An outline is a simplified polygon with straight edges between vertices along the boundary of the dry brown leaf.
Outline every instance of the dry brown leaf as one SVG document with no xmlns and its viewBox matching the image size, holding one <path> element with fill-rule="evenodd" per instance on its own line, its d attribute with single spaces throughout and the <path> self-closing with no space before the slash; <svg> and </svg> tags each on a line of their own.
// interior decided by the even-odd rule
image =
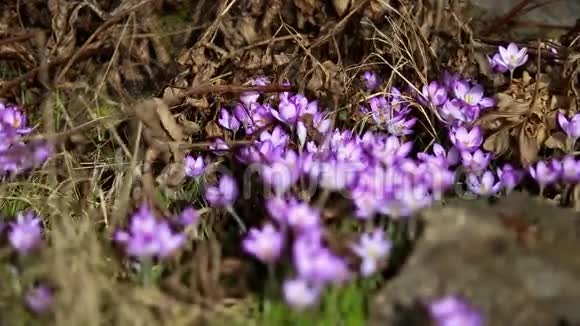
<svg viewBox="0 0 580 326">
<path fill-rule="evenodd" d="M 369 4 L 367 8 L 365 8 L 364 12 L 365 16 L 366 16 L 371 19 L 377 19 L 383 16 L 389 8 L 390 2 L 389 0 L 370 0 Z"/>
<path fill-rule="evenodd" d="M 256 30 L 256 18 L 249 16 L 243 16 L 239 21 L 238 30 L 247 44 L 251 44 L 256 42 L 258 38 L 258 34 Z"/>
<path fill-rule="evenodd" d="M 143 101 L 134 106 L 133 112 L 138 119 L 142 122 L 154 138 L 161 141 L 178 141 L 183 139 L 183 134 L 180 128 L 172 117 L 168 107 L 160 98 L 152 98 Z"/>
<path fill-rule="evenodd" d="M 199 125 L 199 124 L 196 123 L 187 119 L 184 114 L 180 114 L 179 116 L 178 114 L 177 120 L 179 124 L 183 128 L 183 132 L 187 135 L 192 135 L 200 133 L 201 129 Z"/>
<path fill-rule="evenodd" d="M 273 57 L 274 64 L 276 67 L 280 67 L 285 65 L 289 63 L 290 59 L 288 57 L 285 53 L 280 53 L 282 54 L 274 54 Z"/>
<path fill-rule="evenodd" d="M 484 145 L 484 149 L 488 151 L 493 152 L 496 157 L 505 154 L 509 150 L 510 146 L 510 137 L 509 132 L 510 128 L 503 128 L 498 131 L 492 134 L 485 140 Z"/>
<path fill-rule="evenodd" d="M 16 59 L 22 62 L 27 68 L 31 68 L 37 65 L 36 60 L 33 55 L 31 51 L 21 44 L 19 43 L 13 43 L 9 44 L 0 45 L 0 60 L 11 59 Z"/>
<path fill-rule="evenodd" d="M 538 157 L 538 152 L 540 147 L 537 140 L 537 136 L 535 132 L 535 126 L 531 124 L 526 122 L 520 129 L 518 138 L 520 159 L 522 166 L 527 167 L 536 162 Z"/>
<path fill-rule="evenodd" d="M 563 151 L 566 151 L 567 137 L 563 132 L 556 132 L 552 134 L 551 134 L 545 142 L 545 146 L 551 149 L 559 149 Z"/>
<path fill-rule="evenodd" d="M 163 127 L 174 141 L 181 141 L 184 137 L 182 129 L 176 122 L 175 119 L 171 113 L 168 106 L 161 100 L 160 103 L 156 108 L 156 112 L 160 122 Z"/>
<path fill-rule="evenodd" d="M 557 116 L 558 112 L 556 109 L 555 111 L 551 111 L 544 116 L 545 124 L 548 130 L 550 130 L 559 129 L 559 125 L 557 121 Z"/>
<path fill-rule="evenodd" d="M 306 88 L 312 92 L 316 92 L 322 88 L 324 84 L 325 79 L 324 72 L 319 68 L 315 69 L 315 70 L 307 84 Z"/>
<path fill-rule="evenodd" d="M 62 58 L 70 56 L 75 51 L 76 43 L 76 31 L 75 24 L 78 18 L 79 11 L 86 6 L 85 2 L 57 0 L 48 0 L 48 6 L 49 10 L 52 15 L 52 36 L 49 40 L 46 47 L 51 57 L 58 58 Z"/>
<path fill-rule="evenodd" d="M 185 171 L 184 163 L 180 161 L 181 162 L 175 162 L 167 165 L 156 179 L 157 183 L 165 190 L 172 189 L 176 189 L 184 183 L 186 178 Z"/>
<path fill-rule="evenodd" d="M 350 0 L 333 0 L 332 2 L 335 10 L 338 16 L 340 17 L 344 16 L 344 15 L 349 7 L 351 2 Z"/>
<path fill-rule="evenodd" d="M 306 16 L 312 16 L 316 10 L 317 11 L 321 6 L 323 1 L 317 0 L 294 0 L 295 5 L 301 12 L 303 14 Z"/>
<path fill-rule="evenodd" d="M 486 129 L 489 124 L 495 120 L 500 119 L 504 119 L 509 122 L 520 123 L 522 122 L 522 115 L 528 112 L 530 103 L 529 101 L 523 101 L 514 99 L 512 96 L 504 93 L 500 93 L 496 95 L 497 105 L 497 110 L 491 110 L 479 119 L 482 128 Z"/>
<path fill-rule="evenodd" d="M 218 126 L 214 121 L 211 121 L 207 123 L 204 129 L 207 135 L 207 137 L 223 137 L 223 129 Z"/>
</svg>

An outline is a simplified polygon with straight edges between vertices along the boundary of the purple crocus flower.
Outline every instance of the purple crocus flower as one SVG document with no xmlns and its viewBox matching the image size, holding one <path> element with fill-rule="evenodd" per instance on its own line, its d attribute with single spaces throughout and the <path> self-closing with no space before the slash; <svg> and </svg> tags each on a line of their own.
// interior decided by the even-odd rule
<svg viewBox="0 0 580 326">
<path fill-rule="evenodd" d="M 294 265 L 300 277 L 317 285 L 323 285 L 340 283 L 346 281 L 350 276 L 347 264 L 341 257 L 335 255 L 329 250 L 323 247 L 318 243 L 312 243 L 310 239 L 304 239 L 302 235 L 294 241 L 293 252 Z"/>
<path fill-rule="evenodd" d="M 2 110 L 0 106 L 0 120 L 15 129 L 18 134 L 28 134 L 32 130 L 27 124 L 26 114 L 16 106 L 2 106 L 3 108 Z"/>
<path fill-rule="evenodd" d="M 282 159 L 285 149 L 283 146 L 277 146 L 270 141 L 265 141 L 257 144 L 257 151 L 259 156 L 255 161 L 275 162 Z"/>
<path fill-rule="evenodd" d="M 360 270 L 362 276 L 367 277 L 375 273 L 380 263 L 389 253 L 392 247 L 392 242 L 388 239 L 386 239 L 383 231 L 378 229 L 371 233 L 366 233 L 362 235 L 358 243 L 352 245 L 351 247 L 355 254 L 362 259 Z"/>
<path fill-rule="evenodd" d="M 412 127 L 416 124 L 417 120 L 416 118 L 407 119 L 404 115 L 398 115 L 389 120 L 387 124 L 387 131 L 391 134 L 395 136 L 399 136 L 409 135 L 413 133 Z"/>
<path fill-rule="evenodd" d="M 580 136 L 580 114 L 575 114 L 569 121 L 563 114 L 559 113 L 558 116 L 558 122 L 563 131 L 565 132 L 568 137 L 570 143 L 572 147 Z"/>
<path fill-rule="evenodd" d="M 161 258 L 165 258 L 171 256 L 175 252 L 184 244 L 186 239 L 184 235 L 180 233 L 173 232 L 167 222 L 163 221 L 158 223 L 156 229 L 156 237 L 159 244 L 159 248 L 156 255 Z"/>
<path fill-rule="evenodd" d="M 378 76 L 375 72 L 371 71 L 366 71 L 363 75 L 363 80 L 365 84 L 367 91 L 372 91 L 376 89 L 380 86 L 380 80 Z"/>
<path fill-rule="evenodd" d="M 376 124 L 380 126 L 386 123 L 393 115 L 392 109 L 387 100 L 384 96 L 376 96 L 368 100 L 368 104 L 370 109 L 370 113 L 372 117 Z"/>
<path fill-rule="evenodd" d="M 8 234 L 8 240 L 13 249 L 17 251 L 19 254 L 24 255 L 29 253 L 40 246 L 42 239 L 41 219 L 32 211 L 28 211 L 26 212 L 21 212 L 17 214 L 17 221 L 10 223 L 11 227 Z"/>
<path fill-rule="evenodd" d="M 222 108 L 220 112 L 220 115 L 218 120 L 218 124 L 224 128 L 235 132 L 240 128 L 240 121 L 232 114 L 226 109 Z"/>
<path fill-rule="evenodd" d="M 491 153 L 485 153 L 479 149 L 472 153 L 465 151 L 461 153 L 462 161 L 463 166 L 469 173 L 478 174 L 482 172 L 486 169 L 490 162 L 492 158 Z"/>
<path fill-rule="evenodd" d="M 351 195 L 353 202 L 356 207 L 355 215 L 362 219 L 367 219 L 372 217 L 378 212 L 380 203 L 380 199 L 378 194 L 371 190 L 367 189 L 360 189 L 356 188 L 351 191 Z"/>
<path fill-rule="evenodd" d="M 283 286 L 283 292 L 285 300 L 289 305 L 298 310 L 302 310 L 308 307 L 312 306 L 317 303 L 321 292 L 321 287 L 313 285 L 303 279 L 298 278 L 284 281 Z"/>
<path fill-rule="evenodd" d="M 512 73 L 517 68 L 525 64 L 528 58 L 527 52 L 527 48 L 523 48 L 519 49 L 515 43 L 510 43 L 507 48 L 507 49 L 502 46 L 498 47 L 500 58 L 503 63 Z"/>
<path fill-rule="evenodd" d="M 288 150 L 283 156 L 278 158 L 272 163 L 263 165 L 260 171 L 261 178 L 267 184 L 274 187 L 274 190 L 279 194 L 286 192 L 292 186 L 297 182 L 300 176 L 299 156 L 293 150 Z"/>
<path fill-rule="evenodd" d="M 465 81 L 456 81 L 454 88 L 454 93 L 456 98 L 464 102 L 468 106 L 472 107 L 477 106 L 484 108 L 492 107 L 496 103 L 490 98 L 484 97 L 484 90 L 482 86 L 478 84 L 471 86 L 469 82 Z"/>
<path fill-rule="evenodd" d="M 483 142 L 483 135 L 480 126 L 475 126 L 469 131 L 464 127 L 459 127 L 455 129 L 450 131 L 449 137 L 452 143 L 461 151 L 473 152 L 481 146 Z"/>
<path fill-rule="evenodd" d="M 305 232 L 314 228 L 318 228 L 320 221 L 320 212 L 312 207 L 307 203 L 301 202 L 297 202 L 289 205 L 286 211 L 286 221 L 290 227 L 299 232 Z"/>
<path fill-rule="evenodd" d="M 15 129 L 10 125 L 2 121 L 0 121 L 0 151 L 4 151 L 6 150 L 14 144 L 16 139 L 18 138 L 18 135 Z"/>
<path fill-rule="evenodd" d="M 443 83 L 449 92 L 453 92 L 455 85 L 456 82 L 461 80 L 461 76 L 459 74 L 455 74 L 451 73 L 448 71 L 444 71 L 443 76 Z"/>
<path fill-rule="evenodd" d="M 457 99 L 452 99 L 454 100 L 449 100 L 445 102 L 439 111 L 441 118 L 446 125 L 453 126 L 458 126 L 466 123 L 471 121 L 470 117 L 467 116 L 463 110 L 463 103 Z"/>
<path fill-rule="evenodd" d="M 193 157 L 189 155 L 188 154 L 185 158 L 185 174 L 190 177 L 197 177 L 203 174 L 204 170 L 204 162 L 202 157 L 200 156 L 196 158 Z"/>
<path fill-rule="evenodd" d="M 422 89 L 422 94 L 423 98 L 431 103 L 435 106 L 440 106 L 444 104 L 447 100 L 447 91 L 444 87 L 440 86 L 438 82 L 433 81 L 428 85 L 424 85 Z"/>
<path fill-rule="evenodd" d="M 426 168 L 423 177 L 424 182 L 429 186 L 434 194 L 438 196 L 442 195 L 447 189 L 454 184 L 455 180 L 455 173 L 443 166 L 426 163 Z"/>
<path fill-rule="evenodd" d="M 278 110 L 271 109 L 271 114 L 278 120 L 285 123 L 291 125 L 295 124 L 298 119 L 300 112 L 300 108 L 292 101 L 281 101 L 278 106 Z"/>
<path fill-rule="evenodd" d="M 284 129 L 277 125 L 270 133 L 267 129 L 260 134 L 259 140 L 263 142 L 267 141 L 271 142 L 274 147 L 279 147 L 277 146 L 285 147 L 289 142 L 290 138 L 288 134 Z"/>
<path fill-rule="evenodd" d="M 413 185 L 408 184 L 401 186 L 401 191 L 394 193 L 390 202 L 391 206 L 387 205 L 389 208 L 389 215 L 395 218 L 406 218 L 411 216 L 420 210 L 429 206 L 433 201 L 433 197 L 429 192 L 427 186 L 423 184 L 417 184 Z M 397 204 L 393 205 L 396 201 Z"/>
<path fill-rule="evenodd" d="M 478 119 L 480 115 L 481 111 L 481 107 L 482 106 L 479 105 L 475 106 L 464 106 L 462 109 L 464 113 L 468 123 L 472 123 Z"/>
<path fill-rule="evenodd" d="M 560 176 L 562 171 L 562 164 L 558 161 L 554 159 L 548 164 L 542 160 L 538 162 L 535 167 L 531 166 L 529 168 L 529 172 L 532 177 L 537 181 L 541 188 L 542 188 L 548 185 L 555 183 Z"/>
<path fill-rule="evenodd" d="M 255 228 L 250 229 L 247 237 L 243 240 L 242 245 L 245 251 L 255 257 L 262 262 L 268 264 L 274 263 L 279 257 L 283 248 L 284 240 L 283 234 L 275 229 L 272 224 L 268 223 L 260 230 Z"/>
<path fill-rule="evenodd" d="M 200 218 L 200 215 L 198 211 L 192 207 L 188 207 L 184 209 L 174 218 L 181 225 L 186 227 L 192 225 L 197 224 Z"/>
<path fill-rule="evenodd" d="M 28 147 L 31 151 L 32 155 L 31 156 L 31 161 L 33 167 L 41 166 L 44 162 L 48 160 L 49 157 L 52 152 L 52 148 L 51 145 L 42 140 L 40 141 L 33 141 L 28 143 Z"/>
<path fill-rule="evenodd" d="M 287 222 L 287 210 L 290 205 L 287 200 L 282 197 L 275 196 L 265 200 L 266 209 L 273 220 L 274 220 L 280 224 L 285 225 Z"/>
<path fill-rule="evenodd" d="M 247 106 L 247 107 L 240 103 L 238 103 L 234 106 L 233 111 L 233 116 L 246 128 L 253 123 L 251 120 L 251 112 L 249 108 L 257 106 L 259 104 L 252 104 L 251 106 Z"/>
<path fill-rule="evenodd" d="M 237 185 L 235 181 L 231 176 L 227 175 L 223 175 L 220 179 L 218 185 L 209 187 L 206 189 L 205 196 L 208 201 L 211 205 L 218 206 L 226 207 L 232 205 L 236 199 L 238 195 L 238 189 Z"/>
<path fill-rule="evenodd" d="M 257 147 L 257 145 L 252 145 L 244 146 L 238 150 L 235 154 L 235 158 L 239 161 L 244 164 L 256 163 L 262 161 L 262 157 L 260 152 Z M 263 142 L 266 143 L 270 143 L 268 142 Z"/>
<path fill-rule="evenodd" d="M 16 175 L 25 171 L 41 166 L 48 158 L 51 152 L 51 148 L 45 141 L 32 141 L 27 143 L 15 141 L 4 138 L 5 144 L 0 139 L 0 147 L 6 144 L 6 148 L 0 149 L 0 176 L 3 177 L 10 175 Z"/>
<path fill-rule="evenodd" d="M 125 246 L 126 253 L 130 256 L 137 257 L 143 259 L 148 259 L 158 254 L 159 250 L 159 243 L 156 238 L 155 229 L 157 225 L 153 215 L 148 216 L 135 214 L 132 218 L 131 225 L 128 231 L 120 230 L 116 231 L 114 235 L 114 240 L 119 243 Z M 139 224 L 151 225 L 146 229 L 138 227 Z M 143 220 L 139 222 L 138 220 Z"/>
<path fill-rule="evenodd" d="M 54 293 L 52 289 L 46 285 L 40 284 L 33 288 L 28 291 L 25 296 L 25 303 L 34 313 L 41 314 L 46 312 L 50 309 L 54 302 Z"/>
<path fill-rule="evenodd" d="M 433 156 L 423 152 L 417 154 L 417 158 L 427 163 L 434 164 L 438 166 L 445 167 L 452 166 L 460 162 L 460 152 L 454 146 L 447 152 L 440 144 L 436 143 L 433 146 Z"/>
<path fill-rule="evenodd" d="M 429 312 L 436 326 L 484 326 L 483 318 L 479 312 L 464 301 L 455 296 L 446 296 L 430 303 L 428 307 Z"/>
<path fill-rule="evenodd" d="M 511 164 L 505 164 L 502 169 L 497 169 L 497 174 L 501 184 L 506 190 L 507 192 L 511 192 L 519 183 L 523 177 L 523 172 L 514 168 Z"/>
<path fill-rule="evenodd" d="M 466 182 L 468 187 L 472 192 L 481 196 L 490 196 L 496 194 L 500 190 L 501 184 L 498 180 L 496 183 L 496 179 L 491 171 L 486 171 L 480 175 L 468 174 Z"/>
<path fill-rule="evenodd" d="M 315 127 L 320 133 L 325 134 L 329 132 L 331 130 L 332 126 L 332 120 L 328 118 L 327 117 L 326 115 L 320 112 L 313 115 L 313 123 Z"/>
<path fill-rule="evenodd" d="M 381 142 L 374 147 L 373 152 L 374 156 L 385 164 L 387 165 L 391 165 L 397 161 L 404 158 L 409 154 L 412 149 L 412 142 L 408 142 L 402 143 L 397 136 L 388 136 L 384 142 Z"/>
<path fill-rule="evenodd" d="M 260 93 L 255 91 L 248 91 L 250 92 L 245 92 L 240 95 L 240 101 L 247 107 L 249 107 L 257 102 L 260 95 Z M 263 76 L 258 76 L 260 77 L 257 77 L 251 81 L 251 85 L 256 86 L 264 86 L 268 84 L 269 84 L 269 82 L 268 78 Z"/>
<path fill-rule="evenodd" d="M 249 135 L 254 133 L 258 129 L 263 127 L 272 122 L 274 118 L 271 112 L 273 109 L 269 104 L 265 104 L 261 105 L 257 104 L 251 107 L 249 121 L 246 126 L 246 133 Z"/>
<path fill-rule="evenodd" d="M 320 164 L 319 169 L 310 172 L 312 178 L 319 177 L 319 185 L 324 189 L 336 191 L 342 190 L 353 184 L 357 176 L 357 172 L 364 168 L 364 164 L 360 163 L 359 164 L 334 160 L 329 160 Z"/>
<path fill-rule="evenodd" d="M 576 160 L 573 156 L 566 156 L 562 161 L 562 170 L 561 177 L 565 182 L 576 183 L 580 181 L 580 161 Z"/>
<path fill-rule="evenodd" d="M 185 243 L 185 236 L 180 233 L 173 232 L 166 220 L 158 220 L 147 204 L 142 204 L 136 212 L 132 215 L 130 225 L 128 230 L 118 230 L 114 236 L 114 240 L 125 246 L 125 249 L 128 255 L 145 260 L 155 257 L 164 258 L 169 256 Z"/>
<path fill-rule="evenodd" d="M 492 57 L 487 56 L 488 61 L 493 72 L 498 73 L 503 73 L 509 70 L 508 66 L 505 64 L 499 53 L 495 53 Z"/>
</svg>

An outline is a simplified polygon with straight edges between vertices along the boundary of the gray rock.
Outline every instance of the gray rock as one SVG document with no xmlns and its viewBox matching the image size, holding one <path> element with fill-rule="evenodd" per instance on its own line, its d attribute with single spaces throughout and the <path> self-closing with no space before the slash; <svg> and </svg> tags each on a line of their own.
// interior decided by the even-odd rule
<svg viewBox="0 0 580 326">
<path fill-rule="evenodd" d="M 513 194 L 494 205 L 479 201 L 453 201 L 445 205 L 427 210 L 423 217 L 426 222 L 426 227 L 411 256 L 399 273 L 381 289 L 371 304 L 371 325 L 428 325 L 424 322 L 409 323 L 409 314 L 425 314 L 421 304 L 448 294 L 459 295 L 467 299 L 485 315 L 487 325 L 522 325 L 533 326 L 580 325 L 580 217 L 573 211 L 554 207 L 522 194 Z"/>
<path fill-rule="evenodd" d="M 576 19 L 580 18 L 580 1 L 576 0 L 555 0 L 548 4 L 533 10 L 521 16 L 521 19 L 528 20 L 543 24 L 564 25 L 574 26 Z M 511 8 L 518 4 L 521 0 L 471 0 L 471 4 L 487 11 L 493 15 L 500 16 L 505 14 L 510 11 Z"/>
</svg>

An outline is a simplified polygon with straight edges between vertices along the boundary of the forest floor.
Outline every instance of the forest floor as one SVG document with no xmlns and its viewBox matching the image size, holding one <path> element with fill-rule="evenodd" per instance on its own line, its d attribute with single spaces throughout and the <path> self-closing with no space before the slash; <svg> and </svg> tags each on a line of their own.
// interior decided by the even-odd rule
<svg viewBox="0 0 580 326">
<path fill-rule="evenodd" d="M 35 325 L 41 322 L 58 325 L 317 325 L 412 324 L 398 321 L 403 314 L 385 291 L 392 291 L 402 303 L 421 298 L 424 309 L 444 295 L 457 295 L 477 306 L 477 290 L 450 286 L 432 295 L 396 290 L 417 281 L 431 289 L 444 281 L 410 276 L 409 267 L 432 269 L 433 275 L 463 268 L 450 263 L 440 268 L 429 263 L 429 247 L 449 253 L 450 248 L 421 239 L 432 233 L 433 209 L 460 201 L 473 203 L 502 201 L 513 192 L 530 194 L 525 200 L 558 209 L 556 215 L 576 214 L 580 207 L 580 162 L 575 158 L 580 130 L 580 24 L 564 26 L 520 20 L 520 16 L 551 1 L 521 1 L 499 16 L 461 1 L 425 0 L 244 0 L 83 0 L 13 0 L 0 5 L 0 185 L 0 325 Z M 474 246 L 491 234 L 469 233 L 469 229 L 452 229 L 466 234 L 453 242 L 459 246 L 472 234 Z M 445 319 L 432 311 L 413 321 L 418 326 Z M 528 227 L 503 219 L 502 225 L 517 229 L 517 237 L 528 236 Z M 494 314 L 494 306 L 481 303 L 481 315 Z M 560 254 L 576 255 L 562 241 Z M 570 306 L 580 296 L 566 292 Z M 569 278 L 564 289 L 580 284 Z M 547 307 L 522 301 L 522 307 Z M 561 270 L 578 271 L 572 262 Z M 559 310 L 556 319 L 568 314 Z"/>
</svg>

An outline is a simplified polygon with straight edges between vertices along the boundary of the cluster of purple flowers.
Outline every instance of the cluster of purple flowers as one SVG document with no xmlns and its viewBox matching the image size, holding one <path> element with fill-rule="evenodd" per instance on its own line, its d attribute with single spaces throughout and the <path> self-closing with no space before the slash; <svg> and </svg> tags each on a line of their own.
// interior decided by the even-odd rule
<svg viewBox="0 0 580 326">
<path fill-rule="evenodd" d="M 253 142 L 234 153 L 237 159 L 258 171 L 263 183 L 273 190 L 266 199 L 266 206 L 273 221 L 260 228 L 251 228 L 243 244 L 245 250 L 266 264 L 274 264 L 282 255 L 283 250 L 290 249 L 295 273 L 283 286 L 286 299 L 293 306 L 304 307 L 315 303 L 325 285 L 346 281 L 353 276 L 345 259 L 336 255 L 325 245 L 320 211 L 310 204 L 311 197 L 304 185 L 313 186 L 323 192 L 341 193 L 346 197 L 352 199 L 356 207 L 355 215 L 361 219 L 369 219 L 379 215 L 387 215 L 393 218 L 403 218 L 411 216 L 437 199 L 453 184 L 454 174 L 449 168 L 453 158 L 439 146 L 433 155 L 425 153 L 418 159 L 410 158 L 413 143 L 404 140 L 415 120 L 406 118 L 410 111 L 401 94 L 394 87 L 389 98 L 379 97 L 370 100 L 369 109 L 378 124 L 390 111 L 399 114 L 395 121 L 413 121 L 403 128 L 387 121 L 387 134 L 370 131 L 360 135 L 347 130 L 333 129 L 329 115 L 321 109 L 316 101 L 310 101 L 301 94 L 281 93 L 277 99 L 260 99 L 260 94 L 244 96 L 231 112 L 222 111 L 220 121 L 222 127 L 235 133 L 244 130 L 246 134 L 259 133 Z M 360 274 L 367 277 L 377 271 L 390 252 L 392 242 L 378 229 L 362 235 L 359 242 L 351 244 L 352 252 L 361 258 Z M 235 180 L 224 174 L 217 185 L 207 189 L 205 196 L 212 206 L 231 207 L 238 194 Z M 277 106 L 266 101 L 277 100 Z"/>
<path fill-rule="evenodd" d="M 29 134 L 32 130 L 27 123 L 26 115 L 18 106 L 0 103 L 0 176 L 2 178 L 18 174 L 23 172 L 40 166 L 47 160 L 50 154 L 50 148 L 46 142 L 42 141 L 31 141 L 26 143 L 22 140 L 22 136 Z"/>
<path fill-rule="evenodd" d="M 279 227 L 275 227 L 272 223 L 266 223 L 261 229 L 251 228 L 242 244 L 244 250 L 262 262 L 271 265 L 278 261 L 287 246 L 291 251 L 292 262 L 295 269 L 295 276 L 286 280 L 283 286 L 284 295 L 288 303 L 297 308 L 303 308 L 315 304 L 324 286 L 343 282 L 352 277 L 345 260 L 335 254 L 325 246 L 321 228 L 322 224 L 320 211 L 311 206 L 307 203 L 293 198 L 287 200 L 280 197 L 273 197 L 267 201 L 267 208 L 272 218 Z M 288 243 L 291 233 L 294 239 L 292 244 Z"/>
<path fill-rule="evenodd" d="M 177 224 L 182 227 L 196 223 L 199 217 L 197 211 L 191 208 L 186 209 L 175 217 L 172 223 L 165 219 L 158 219 L 147 204 L 142 204 L 138 209 L 131 217 L 130 224 L 128 230 L 118 230 L 114 235 L 114 239 L 119 243 L 125 247 L 125 250 L 128 255 L 142 260 L 149 260 L 155 258 L 164 258 L 169 256 L 176 252 L 186 241 L 186 235 L 182 232 L 172 230 L 172 224 Z"/>
<path fill-rule="evenodd" d="M 279 227 L 277 228 L 271 223 L 265 224 L 262 229 L 252 228 L 243 242 L 244 250 L 264 263 L 272 265 L 278 261 L 287 246 L 291 251 L 290 255 L 295 271 L 295 275 L 287 279 L 283 285 L 283 291 L 286 301 L 294 307 L 301 309 L 315 304 L 325 286 L 344 282 L 352 278 L 352 274 L 345 259 L 333 253 L 324 243 L 320 211 L 306 203 L 292 198 L 288 200 L 278 197 L 273 197 L 267 201 L 267 208 L 272 218 Z M 381 230 L 377 229 L 371 233 L 363 234 L 358 242 L 351 245 L 352 251 L 362 259 L 360 270 L 363 276 L 369 276 L 374 273 L 390 253 L 392 245 Z M 287 243 L 292 237 L 293 243 Z"/>
<path fill-rule="evenodd" d="M 391 87 L 389 96 L 384 96 L 380 95 L 372 97 L 367 104 L 361 107 L 361 112 L 372 117 L 375 124 L 379 129 L 386 130 L 390 135 L 397 136 L 405 136 L 413 133 L 412 127 L 416 124 L 417 119 L 408 116 L 411 111 L 407 101 L 403 97 L 399 89 L 395 87 Z"/>
<path fill-rule="evenodd" d="M 486 97 L 484 93 L 484 88 L 479 84 L 471 80 L 465 79 L 459 75 L 445 72 L 442 81 L 432 81 L 427 85 L 423 86 L 421 94 L 418 96 L 418 100 L 424 105 L 432 107 L 438 114 L 443 123 L 452 128 L 456 128 L 460 126 L 471 125 L 480 115 L 484 111 L 494 107 L 495 101 L 490 97 Z"/>
<path fill-rule="evenodd" d="M 483 87 L 474 81 L 446 72 L 441 81 L 433 81 L 424 86 L 417 98 L 421 104 L 432 109 L 448 129 L 448 137 L 452 147 L 447 150 L 440 144 L 434 144 L 431 152 L 420 152 L 413 158 L 413 143 L 407 139 L 416 123 L 409 97 L 405 97 L 399 89 L 391 87 L 387 95 L 373 96 L 360 110 L 371 117 L 378 129 L 365 131 L 360 134 L 335 128 L 332 117 L 315 101 L 310 101 L 303 94 L 283 93 L 267 97 L 257 92 L 249 92 L 242 95 L 239 102 L 230 109 L 221 109 L 218 124 L 235 137 L 240 132 L 252 136 L 252 143 L 236 150 L 233 157 L 257 173 L 268 191 L 264 192 L 266 207 L 271 219 L 260 228 L 251 228 L 242 244 L 244 250 L 265 264 L 274 265 L 283 257 L 291 257 L 294 273 L 284 282 L 283 291 L 288 304 L 301 308 L 315 304 L 325 286 L 350 280 L 353 275 L 345 259 L 333 253 L 325 244 L 323 223 L 320 210 L 312 204 L 314 194 L 339 194 L 353 201 L 355 218 L 368 220 L 381 216 L 397 219 L 410 217 L 442 197 L 455 184 L 458 168 L 466 173 L 465 182 L 472 192 L 482 196 L 491 196 L 502 190 L 508 192 L 515 188 L 524 176 L 523 171 L 507 164 L 493 172 L 490 167 L 492 155 L 481 148 L 484 140 L 482 130 L 475 123 L 481 113 L 494 107 L 496 102 L 485 94 Z M 358 272 L 365 277 L 378 271 L 389 255 L 392 243 L 379 228 L 361 235 L 359 242 L 350 244 L 351 251 L 361 259 Z M 239 195 L 235 179 L 225 174 L 216 186 L 207 188 L 205 196 L 211 205 L 230 208 Z M 366 72 L 362 78 L 368 91 L 377 90 L 382 80 L 374 72 Z M 218 155 L 228 147 L 223 139 L 216 139 L 210 148 Z M 507 57 L 507 68 L 523 64 Z M 257 85 L 265 85 L 270 81 L 261 77 L 252 82 Z M 507 52 L 510 56 L 514 48 L 510 46 Z"/>
<path fill-rule="evenodd" d="M 529 174 L 533 177 L 540 187 L 541 191 L 547 186 L 560 182 L 567 184 L 576 184 L 580 182 L 580 161 L 571 155 L 567 155 L 562 160 L 552 159 L 549 161 L 539 161 L 533 166 L 529 166 Z"/>
<path fill-rule="evenodd" d="M 15 251 L 21 256 L 26 256 L 30 254 L 41 247 L 43 240 L 42 222 L 39 216 L 30 210 L 23 212 L 19 212 L 16 216 L 16 220 L 9 223 L 6 228 L 0 221 L 0 233 L 6 229 L 8 242 L 14 251 Z M 54 298 L 53 290 L 43 284 L 41 284 L 28 291 L 24 297 L 25 304 L 34 312 L 39 314 L 47 312 L 52 305 Z"/>
<path fill-rule="evenodd" d="M 492 196 L 504 188 L 508 193 L 523 179 L 523 172 L 508 164 L 501 169 L 497 169 L 495 174 L 488 168 L 493 158 L 492 154 L 481 149 L 484 140 L 484 136 L 480 127 L 475 124 L 481 113 L 494 107 L 495 101 L 490 97 L 485 96 L 483 87 L 478 83 L 463 78 L 459 75 L 445 72 L 442 81 L 433 81 L 423 87 L 422 92 L 418 97 L 419 102 L 434 109 L 439 115 L 442 121 L 449 129 L 448 137 L 450 142 L 453 146 L 447 154 L 448 162 L 451 166 L 460 163 L 463 171 L 466 175 L 465 182 L 471 192 L 481 196 Z M 437 145 L 433 150 L 439 153 L 445 152 L 441 146 Z M 422 152 L 419 157 L 423 158 Z"/>
</svg>

